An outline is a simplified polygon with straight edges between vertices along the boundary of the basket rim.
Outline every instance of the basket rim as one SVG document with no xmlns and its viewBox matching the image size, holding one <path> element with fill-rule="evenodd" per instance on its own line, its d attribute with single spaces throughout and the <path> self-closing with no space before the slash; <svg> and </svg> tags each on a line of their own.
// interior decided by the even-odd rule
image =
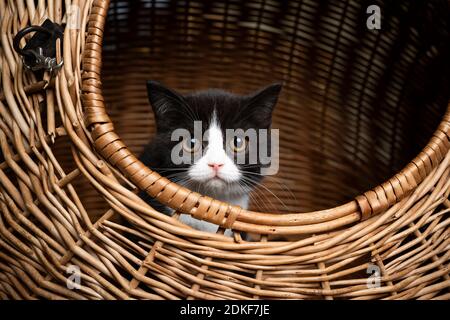
<svg viewBox="0 0 450 320">
<path fill-rule="evenodd" d="M 113 123 L 107 113 L 102 91 L 101 75 L 103 34 L 110 0 L 94 0 L 88 20 L 87 34 L 82 61 L 82 103 L 85 114 L 86 125 L 90 130 L 95 150 L 111 165 L 117 168 L 137 187 L 167 206 L 179 212 L 219 225 L 224 228 L 232 228 L 240 231 L 263 234 L 289 235 L 308 234 L 329 231 L 369 218 L 382 212 L 399 202 L 419 185 L 438 165 L 450 149 L 450 102 L 438 127 L 427 144 L 416 157 L 409 162 L 405 167 L 386 181 L 356 197 L 345 204 L 324 210 L 300 213 L 280 214 L 247 210 L 192 191 L 173 182 L 147 167 L 131 152 L 115 131 Z"/>
</svg>

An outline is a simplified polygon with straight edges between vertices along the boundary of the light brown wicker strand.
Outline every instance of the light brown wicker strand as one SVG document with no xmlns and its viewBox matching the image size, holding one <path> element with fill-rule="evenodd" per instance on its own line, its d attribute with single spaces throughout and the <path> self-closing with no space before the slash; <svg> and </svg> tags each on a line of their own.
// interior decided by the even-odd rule
<svg viewBox="0 0 450 320">
<path fill-rule="evenodd" d="M 83 97 L 86 108 L 88 124 L 93 127 L 93 137 L 96 142 L 96 148 L 107 160 L 118 151 L 125 162 L 120 161 L 115 164 L 137 185 L 148 192 L 151 196 L 156 197 L 163 203 L 173 208 L 214 223 L 215 212 L 208 212 L 202 211 L 198 212 L 196 208 L 207 207 L 204 202 L 210 200 L 206 197 L 198 197 L 198 205 L 194 206 L 191 211 L 182 208 L 184 202 L 168 201 L 171 197 L 176 197 L 177 193 L 188 194 L 186 201 L 194 195 L 184 188 L 175 185 L 144 166 L 126 147 L 112 130 L 111 121 L 106 113 L 104 103 L 101 97 L 100 71 L 101 49 L 101 38 L 97 28 L 102 29 L 104 25 L 109 1 L 96 1 L 90 19 L 90 29 L 95 29 L 88 38 L 88 44 L 84 59 L 85 76 L 83 78 Z M 384 210 L 395 203 L 386 201 L 393 198 L 391 194 L 393 190 L 386 187 L 392 185 L 395 191 L 395 200 L 399 201 L 412 190 L 415 185 L 409 184 L 407 177 L 415 176 L 415 170 L 423 171 L 425 176 L 429 174 L 434 164 L 441 160 L 437 158 L 431 147 L 427 147 L 412 161 L 417 167 L 407 167 L 401 172 L 381 186 L 385 194 L 379 197 L 375 191 L 368 191 L 362 196 L 358 196 L 356 200 L 361 210 L 361 217 L 365 219 Z M 310 214 L 293 214 L 275 218 L 264 221 L 267 215 L 244 210 L 238 214 L 237 221 L 232 225 L 235 229 L 249 232 L 289 234 L 290 229 L 295 229 L 295 233 L 312 232 L 310 229 L 282 227 L 276 228 L 275 226 L 283 225 L 283 219 L 289 219 L 289 225 L 302 225 L 302 220 Z M 315 222 L 325 221 L 330 218 L 330 211 L 325 214 L 317 211 L 314 215 Z M 274 228 L 263 228 L 252 225 L 256 223 L 270 223 Z M 446 126 L 450 118 L 448 111 L 439 128 Z M 345 224 L 355 222 L 352 218 L 341 222 Z M 442 145 L 442 140 L 429 142 L 433 144 Z M 251 222 L 252 224 L 240 224 L 239 220 Z M 354 211 L 344 211 L 346 215 L 357 213 Z M 108 131 L 101 129 L 108 124 Z M 220 206 L 229 206 L 224 203 L 220 203 Z M 351 202 L 345 208 L 350 209 Z M 332 215 L 333 219 L 340 214 Z M 415 183 L 421 183 L 422 178 Z M 435 161 L 431 161 L 431 157 L 435 158 Z M 324 230 L 319 227 L 317 231 Z M 219 224 L 225 226 L 224 222 Z M 99 130 L 102 134 L 98 134 Z"/>
<path fill-rule="evenodd" d="M 336 208 L 303 214 L 277 215 L 222 207 L 212 210 L 209 205 L 212 200 L 170 184 L 154 172 L 139 178 L 140 168 L 122 150 L 114 151 L 121 143 L 106 113 L 100 77 L 102 67 L 101 46 L 104 30 L 106 11 L 105 3 L 79 0 L 69 4 L 80 4 L 83 22 L 90 20 L 86 36 L 84 22 L 80 31 L 66 30 L 64 41 L 64 59 L 69 61 L 56 77 L 54 86 L 41 87 L 32 73 L 24 71 L 21 60 L 11 47 L 12 37 L 19 29 L 31 24 L 41 24 L 45 14 L 59 22 L 67 18 L 60 1 L 48 2 L 8 2 L 0 0 L 2 83 L 0 106 L 1 149 L 5 160 L 0 165 L 0 299 L 100 299 L 174 299 L 190 297 L 199 299 L 303 298 L 398 299 L 449 299 L 449 260 L 450 126 L 448 110 L 427 146 L 400 172 L 354 201 Z M 131 182 L 186 212 L 225 227 L 262 233 L 291 234 L 318 233 L 291 240 L 248 242 L 193 230 L 173 219 L 157 212 L 140 200 Z M 254 47 L 266 44 L 274 31 L 281 42 L 275 51 L 290 48 L 291 41 L 285 41 L 279 27 L 260 24 L 257 30 L 245 26 L 253 37 L 250 46 L 253 68 L 270 68 L 270 62 Z M 82 195 L 88 185 L 95 190 L 95 198 L 103 201 L 108 207 L 100 220 L 92 218 Z M 381 288 L 367 288 L 366 278 L 361 277 L 372 259 L 384 268 Z M 74 292 L 66 290 L 67 269 L 71 265 L 78 265 L 82 272 L 82 289 Z M 293 96 L 290 102 L 280 103 L 285 113 L 280 119 L 290 134 L 301 124 L 289 119 L 288 112 L 296 112 L 299 100 Z M 227 15 L 241 10 L 240 4 L 228 2 L 234 9 L 225 12 L 212 0 L 211 6 L 219 20 L 227 21 L 226 27 L 242 28 Z M 311 124 L 333 127 L 339 116 L 327 96 L 328 109 L 320 123 L 313 117 Z M 314 19 L 318 9 L 315 3 L 302 3 L 308 8 L 304 12 L 296 1 L 287 4 Z M 304 48 L 300 45 L 290 51 L 289 64 L 304 60 Z M 336 188 L 342 185 L 325 173 L 323 178 L 309 181 Z M 295 64 L 290 71 L 291 82 L 285 87 L 301 90 Z M 352 180 L 353 172 L 338 163 L 328 164 Z M 88 99 L 83 112 L 78 88 L 88 87 Z M 157 242 L 164 244 L 149 263 L 144 260 Z M 334 142 L 339 132 L 339 125 L 321 136 Z M 197 26 L 212 15 L 189 13 Z M 295 159 L 285 163 L 284 172 L 295 175 Z M 340 71 L 326 59 L 319 61 L 326 67 L 331 66 L 330 79 Z M 129 228 L 111 220 L 118 216 L 126 218 L 132 224 Z M 95 121 L 89 128 L 94 130 L 91 136 L 82 119 L 93 116 Z M 57 145 L 63 138 L 69 141 L 62 158 Z M 191 76 L 190 63 L 182 63 L 187 69 L 173 78 Z M 47 105 L 47 127 L 41 116 L 41 102 Z M 295 190 L 300 196 L 309 184 L 299 183 Z M 130 233 L 142 240 L 133 244 L 125 237 Z M 299 141 L 285 140 L 285 147 L 298 147 Z M 260 84 L 255 76 L 255 83 L 242 85 L 243 91 Z M 314 139 L 314 131 L 305 128 L 303 135 Z M 114 168 L 124 166 L 129 180 Z M 251 14 L 267 9 L 258 5 L 250 10 Z M 335 159 L 342 160 L 337 150 L 329 150 Z M 104 160 L 100 159 L 92 143 L 96 143 Z M 328 80 L 316 85 L 332 88 Z M 63 164 L 69 157 L 73 164 L 66 168 Z M 358 171 L 370 175 L 369 166 Z M 79 63 L 83 57 L 86 68 L 82 70 Z M 225 211 L 227 215 L 218 222 L 218 216 Z M 283 19 L 279 25 L 290 31 Z M 363 127 L 366 114 L 359 115 Z M 227 73 L 219 71 L 220 76 L 226 80 Z M 391 95 L 397 85 L 387 88 Z M 219 26 L 209 21 L 213 30 Z M 85 57 L 88 51 L 94 58 Z M 274 11 L 281 9 L 274 3 Z"/>
</svg>

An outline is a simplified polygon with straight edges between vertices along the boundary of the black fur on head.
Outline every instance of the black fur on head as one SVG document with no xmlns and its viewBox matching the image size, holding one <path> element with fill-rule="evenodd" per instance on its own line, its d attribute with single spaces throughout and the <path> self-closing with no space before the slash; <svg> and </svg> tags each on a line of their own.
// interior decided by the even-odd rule
<svg viewBox="0 0 450 320">
<path fill-rule="evenodd" d="M 211 89 L 192 93 L 185 95 L 180 94 L 156 81 L 147 81 L 147 88 L 149 100 L 154 113 L 157 131 L 153 139 L 145 149 L 140 158 L 144 164 L 170 179 L 171 168 L 189 168 L 188 164 L 174 165 L 171 160 L 171 150 L 179 141 L 170 141 L 173 130 L 180 128 L 188 129 L 193 135 L 194 121 L 201 121 L 203 132 L 209 127 L 213 111 L 224 134 L 226 129 L 270 129 L 272 121 L 272 113 L 282 87 L 279 83 L 272 84 L 254 93 L 247 95 L 239 95 L 217 89 Z M 241 166 L 237 165 L 245 177 L 257 182 L 262 178 L 256 174 L 261 170 L 261 165 L 258 160 L 258 164 Z M 171 179 L 176 183 L 176 179 Z"/>
<path fill-rule="evenodd" d="M 171 131 L 176 128 L 182 127 L 189 128 L 194 120 L 199 120 L 208 124 L 211 118 L 211 114 L 215 111 L 221 124 L 226 128 L 250 128 L 261 129 L 270 127 L 272 119 L 272 112 L 276 104 L 282 86 L 278 83 L 270 85 L 250 95 L 242 96 L 217 89 L 213 89 L 192 93 L 184 96 L 164 86 L 160 83 L 156 81 L 148 81 L 147 85 L 148 97 L 154 113 L 158 133 L 166 131 Z"/>
</svg>

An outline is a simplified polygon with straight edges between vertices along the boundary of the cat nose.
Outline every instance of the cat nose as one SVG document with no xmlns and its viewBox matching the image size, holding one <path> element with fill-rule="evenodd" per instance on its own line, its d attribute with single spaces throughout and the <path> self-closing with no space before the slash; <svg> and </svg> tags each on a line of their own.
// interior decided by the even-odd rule
<svg viewBox="0 0 450 320">
<path fill-rule="evenodd" d="M 220 163 L 208 163 L 208 166 L 212 168 L 213 168 L 213 170 L 217 172 L 224 164 Z"/>
</svg>

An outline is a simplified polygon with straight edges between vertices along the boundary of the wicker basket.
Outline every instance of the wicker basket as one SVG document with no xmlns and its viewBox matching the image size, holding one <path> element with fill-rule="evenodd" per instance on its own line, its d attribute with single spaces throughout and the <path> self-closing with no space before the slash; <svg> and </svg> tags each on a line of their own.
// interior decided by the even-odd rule
<svg viewBox="0 0 450 320">
<path fill-rule="evenodd" d="M 0 1 L 1 30 L 0 167 L 0 297 L 6 299 L 178 299 L 291 299 L 449 299 L 450 205 L 449 11 L 448 1 L 283 1 L 265 0 L 185 1 L 163 0 L 118 1 L 69 0 L 27 1 Z M 272 127 L 280 129 L 280 174 L 266 179 L 263 187 L 255 192 L 251 210 L 244 210 L 185 189 L 143 166 L 136 157 L 154 132 L 153 117 L 146 95 L 145 80 L 156 79 L 183 92 L 214 86 L 244 93 L 276 80 L 285 82 Z M 27 25 L 39 25 L 46 19 L 66 24 L 63 41 L 57 41 L 57 60 L 65 64 L 53 77 L 48 72 L 41 78 L 26 70 L 12 45 L 13 36 Z M 218 234 L 197 231 L 153 209 L 136 195 L 141 189 L 176 210 L 219 225 Z M 378 4 L 382 12 L 381 30 L 369 30 L 366 25 L 369 4 Z M 225 228 L 262 235 L 259 241 L 245 242 L 236 231 L 234 238 L 222 235 Z M 79 274 L 80 287 L 71 290 L 72 280 Z"/>
</svg>

